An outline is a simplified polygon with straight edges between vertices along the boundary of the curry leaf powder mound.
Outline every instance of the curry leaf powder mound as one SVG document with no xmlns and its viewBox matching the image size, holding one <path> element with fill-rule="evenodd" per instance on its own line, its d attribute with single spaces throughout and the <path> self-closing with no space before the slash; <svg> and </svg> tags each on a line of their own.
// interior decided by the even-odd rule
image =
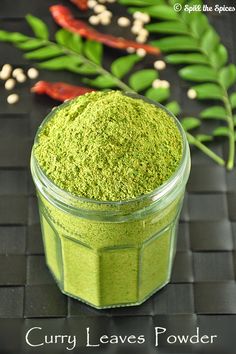
<svg viewBox="0 0 236 354">
<path fill-rule="evenodd" d="M 118 91 L 94 92 L 80 96 L 56 111 L 55 115 L 45 124 L 40 133 L 34 151 L 35 156 L 44 173 L 60 188 L 75 195 L 102 201 L 115 201 L 131 199 L 149 193 L 161 185 L 173 174 L 180 162 L 182 155 L 182 139 L 174 120 L 164 110 L 142 100 L 129 97 Z"/>
</svg>

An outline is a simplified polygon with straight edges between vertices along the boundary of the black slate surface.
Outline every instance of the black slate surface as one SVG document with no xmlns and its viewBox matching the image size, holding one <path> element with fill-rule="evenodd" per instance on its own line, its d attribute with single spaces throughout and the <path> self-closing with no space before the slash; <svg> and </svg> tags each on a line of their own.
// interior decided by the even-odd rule
<svg viewBox="0 0 236 354">
<path fill-rule="evenodd" d="M 27 329 L 36 326 L 43 327 L 46 333 L 76 333 L 82 338 L 75 353 L 137 353 L 151 354 L 156 353 L 233 353 L 236 345 L 234 331 L 236 326 L 236 171 L 227 172 L 196 150 L 192 150 L 192 169 L 180 222 L 177 251 L 171 283 L 139 307 L 114 309 L 99 311 L 91 308 L 60 293 L 45 265 L 37 207 L 34 189 L 29 171 L 29 156 L 33 138 L 38 125 L 56 103 L 47 97 L 34 97 L 29 92 L 30 83 L 28 82 L 16 88 L 20 95 L 20 102 L 10 107 L 6 102 L 6 92 L 0 82 L 0 353 L 37 353 L 39 348 L 30 348 L 25 345 L 24 335 Z M 48 12 L 48 6 L 59 1 L 34 1 L 18 0 L 13 2 L 1 0 L 0 27 L 11 30 L 30 32 L 23 18 L 25 14 L 30 12 L 41 17 L 49 24 L 53 33 L 55 27 Z M 198 325 L 202 333 L 219 333 L 219 342 L 215 345 L 167 345 L 163 337 L 161 347 L 154 348 L 154 326 L 167 327 L 168 334 L 193 333 Z M 85 348 L 85 331 L 87 326 L 91 327 L 93 339 L 96 342 L 98 334 L 145 334 L 148 339 L 143 346 L 109 345 L 93 348 Z M 236 18 L 236 13 L 226 13 L 210 17 L 230 51 L 230 59 L 234 61 L 236 52 L 234 23 Z M 190 110 L 190 102 L 186 97 L 186 84 L 178 79 L 175 68 L 171 67 L 162 75 L 176 81 L 172 89 L 174 98 L 180 100 L 186 114 Z M 7 44 L 0 43 L 0 64 L 9 63 L 27 68 L 32 65 L 23 58 L 21 52 Z M 40 79 L 63 81 L 78 84 L 78 77 L 66 72 L 53 72 L 41 71 Z M 66 351 L 62 345 L 45 348 L 46 353 L 60 353 Z M 106 49 L 107 65 L 119 52 Z M 225 156 L 226 148 L 219 144 L 212 144 L 219 155 Z M 191 113 L 199 112 L 201 105 L 191 101 Z M 233 6 L 233 1 L 224 2 Z M 73 6 L 69 5 L 73 11 L 77 11 Z"/>
</svg>

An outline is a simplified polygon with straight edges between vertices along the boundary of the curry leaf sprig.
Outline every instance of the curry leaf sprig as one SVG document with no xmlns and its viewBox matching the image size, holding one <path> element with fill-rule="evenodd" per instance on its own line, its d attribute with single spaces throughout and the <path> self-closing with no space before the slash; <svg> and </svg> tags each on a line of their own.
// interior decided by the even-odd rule
<svg viewBox="0 0 236 354">
<path fill-rule="evenodd" d="M 83 75 L 82 81 L 94 87 L 102 89 L 117 87 L 124 91 L 140 93 L 141 92 L 148 98 L 163 104 L 177 116 L 180 112 L 180 105 L 175 101 L 167 102 L 170 97 L 170 91 L 169 87 L 165 87 L 153 88 L 151 83 L 159 77 L 158 71 L 151 69 L 146 69 L 135 71 L 130 75 L 130 72 L 141 58 L 135 54 L 129 55 L 116 59 L 111 65 L 110 71 L 106 70 L 102 65 L 103 53 L 103 48 L 101 44 L 90 40 L 84 41 L 79 35 L 71 33 L 63 29 L 56 32 L 55 37 L 55 41 L 50 41 L 48 29 L 45 23 L 38 18 L 27 14 L 26 19 L 33 31 L 36 37 L 30 37 L 18 32 L 12 32 L 0 31 L 0 41 L 10 42 L 20 49 L 26 52 L 25 58 L 39 61 L 37 65 L 40 68 L 50 70 L 66 70 Z M 203 144 L 206 139 L 201 141 L 189 133 L 187 133 L 189 141 L 205 153 L 216 162 L 222 165 L 225 162 L 216 154 Z M 124 76 L 128 76 L 127 83 L 123 80 Z M 83 76 L 93 76 L 91 79 Z M 189 130 L 195 127 L 191 126 Z"/>
<path fill-rule="evenodd" d="M 235 156 L 235 117 L 232 112 L 236 107 L 236 93 L 229 94 L 229 90 L 236 81 L 236 68 L 234 64 L 227 64 L 228 60 L 228 54 L 227 50 L 221 42 L 219 36 L 209 22 L 206 16 L 200 12 L 194 12 L 190 14 L 184 11 L 180 12 L 174 12 L 173 5 L 177 2 L 184 6 L 186 3 L 191 4 L 191 2 L 170 0 L 118 0 L 121 4 L 129 6 L 135 6 L 128 9 L 132 14 L 136 11 L 141 11 L 150 15 L 153 19 L 157 19 L 160 21 L 146 25 L 146 27 L 150 33 L 165 35 L 161 39 L 152 41 L 151 44 L 159 47 L 162 52 L 166 54 L 165 58 L 168 63 L 178 65 L 187 65 L 178 71 L 180 76 L 183 80 L 199 83 L 191 87 L 191 92 L 194 98 L 201 100 L 215 100 L 216 104 L 203 110 L 200 114 L 200 119 L 215 119 L 221 121 L 222 125 L 212 131 L 212 137 L 217 136 L 224 136 L 228 137 L 229 143 L 229 151 L 227 164 L 227 168 L 231 170 L 234 166 Z M 195 0 L 193 4 L 202 4 L 202 0 Z M 202 135 L 195 137 L 196 142 L 202 139 Z M 196 118 L 197 126 L 201 124 L 200 120 Z M 208 136 L 205 141 L 209 141 L 213 139 Z"/>
<path fill-rule="evenodd" d="M 30 37 L 20 33 L 14 32 L 0 31 L 0 41 L 12 42 L 16 47 L 26 52 L 24 58 L 38 61 L 37 67 L 50 70 L 66 70 L 83 75 L 82 81 L 94 87 L 103 89 L 117 87 L 125 91 L 134 92 L 143 92 L 149 98 L 157 100 L 161 100 L 169 98 L 170 93 L 168 88 L 160 88 L 156 89 L 151 87 L 154 80 L 158 78 L 158 72 L 153 69 L 143 69 L 130 74 L 130 72 L 134 67 L 142 58 L 135 54 L 127 55 L 114 60 L 109 71 L 102 66 L 103 54 L 103 48 L 102 44 L 94 41 L 88 40 L 83 41 L 81 37 L 77 34 L 73 34 L 63 29 L 58 30 L 55 35 L 55 41 L 49 40 L 49 32 L 45 23 L 40 19 L 31 15 L 27 15 L 26 20 L 33 30 L 35 37 Z M 122 80 L 125 75 L 129 75 L 127 84 Z M 83 77 L 93 75 L 93 78 Z"/>
<path fill-rule="evenodd" d="M 0 31 L 0 41 L 12 42 L 16 47 L 26 52 L 24 58 L 38 61 L 37 67 L 50 70 L 66 70 L 83 75 L 82 81 L 91 86 L 103 89 L 117 87 L 125 91 L 132 92 L 141 92 L 148 98 L 160 102 L 169 99 L 170 95 L 170 88 L 153 88 L 151 83 L 159 77 L 157 70 L 151 69 L 146 69 L 135 71 L 131 74 L 130 72 L 142 58 L 135 54 L 126 55 L 113 61 L 109 70 L 105 69 L 102 64 L 103 56 L 103 47 L 101 43 L 89 40 L 83 41 L 79 35 L 71 33 L 63 29 L 58 30 L 55 35 L 55 41 L 49 40 L 49 32 L 45 23 L 40 19 L 31 15 L 27 15 L 26 20 L 33 30 L 35 37 L 30 37 L 20 33 L 13 32 Z M 170 102 L 170 106 L 174 110 L 176 107 L 176 102 Z M 128 76 L 127 83 L 123 80 L 124 76 Z M 92 78 L 84 77 L 93 75 Z"/>
</svg>

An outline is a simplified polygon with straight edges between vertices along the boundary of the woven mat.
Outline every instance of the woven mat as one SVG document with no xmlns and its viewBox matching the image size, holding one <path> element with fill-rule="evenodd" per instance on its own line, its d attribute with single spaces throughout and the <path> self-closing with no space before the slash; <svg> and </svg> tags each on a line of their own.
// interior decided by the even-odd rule
<svg viewBox="0 0 236 354">
<path fill-rule="evenodd" d="M 35 325 L 43 327 L 47 333 L 74 333 L 81 336 L 80 348 L 72 352 L 85 353 L 146 353 L 178 353 L 231 352 L 235 335 L 230 332 L 236 325 L 236 172 L 227 173 L 199 152 L 192 149 L 192 169 L 180 222 L 177 252 L 171 283 L 142 305 L 138 307 L 98 311 L 61 294 L 46 267 L 43 248 L 35 193 L 29 170 L 29 156 L 35 131 L 45 115 L 49 112 L 55 103 L 51 99 L 44 97 L 33 97 L 29 92 L 29 83 L 19 85 L 17 91 L 20 96 L 20 102 L 11 106 L 6 103 L 6 92 L 0 82 L 0 284 L 0 353 L 5 353 L 11 342 L 15 344 L 9 353 L 38 352 L 35 347 L 30 349 L 19 342 L 24 340 L 25 331 Z M 46 8 L 55 1 L 15 1 L 1 0 L 0 27 L 9 30 L 30 33 L 22 16 L 29 12 L 41 17 L 49 24 L 52 31 L 56 30 Z M 168 334 L 194 333 L 198 325 L 203 334 L 219 333 L 219 340 L 216 345 L 174 345 L 166 344 L 166 336 L 163 334 L 159 348 L 154 347 L 154 326 L 166 327 Z M 145 344 L 140 346 L 106 345 L 90 349 L 85 347 L 83 338 L 87 326 L 91 326 L 92 340 L 96 341 L 100 334 L 144 334 L 147 339 Z M 209 18 L 215 25 L 230 53 L 230 58 L 233 62 L 235 58 L 234 42 L 236 35 L 232 30 L 236 15 L 226 14 Z M 0 64 L 8 63 L 26 68 L 30 67 L 30 63 L 23 59 L 21 52 L 7 44 L 0 43 Z M 176 80 L 173 90 L 173 97 L 181 102 L 185 112 L 188 113 L 190 101 L 186 99 L 186 87 L 184 82 L 178 80 L 176 69 L 172 67 L 167 70 L 167 77 Z M 46 72 L 40 72 L 40 79 L 64 81 L 78 84 L 78 78 L 67 72 Z M 113 60 L 118 53 L 114 50 L 106 50 L 107 64 Z M 219 155 L 225 156 L 226 146 L 211 145 Z M 202 105 L 192 102 L 191 113 L 198 113 Z M 62 347 L 53 346 L 56 353 L 65 352 Z M 52 347 L 46 347 L 45 352 L 52 353 Z M 214 123 L 203 128 L 212 130 Z M 14 341 L 9 340 L 10 334 L 14 337 Z M 116 7 L 119 15 L 120 8 Z"/>
</svg>

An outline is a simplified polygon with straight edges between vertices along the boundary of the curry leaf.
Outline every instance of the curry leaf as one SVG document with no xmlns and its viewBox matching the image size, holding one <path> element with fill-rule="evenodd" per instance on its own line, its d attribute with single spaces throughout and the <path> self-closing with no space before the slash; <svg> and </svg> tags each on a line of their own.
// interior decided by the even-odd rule
<svg viewBox="0 0 236 354">
<path fill-rule="evenodd" d="M 58 43 L 78 53 L 81 53 L 82 49 L 82 41 L 81 37 L 77 34 L 73 34 L 68 31 L 64 29 L 61 29 L 56 32 L 55 36 L 57 43 Z"/>
<path fill-rule="evenodd" d="M 72 34 L 72 37 L 70 43 L 67 44 L 68 48 L 69 48 L 78 53 L 81 53 L 83 48 L 83 42 L 81 37 L 77 34 Z"/>
<path fill-rule="evenodd" d="M 219 81 L 224 88 L 227 89 L 235 83 L 236 79 L 236 69 L 235 65 L 231 64 L 230 65 L 221 69 L 219 75 Z"/>
<path fill-rule="evenodd" d="M 192 22 L 195 17 L 199 15 L 200 14 L 196 11 L 188 12 L 190 11 L 182 11 L 180 14 L 182 20 L 189 24 Z M 202 5 L 202 1 L 201 0 L 197 0 L 191 1 L 188 0 L 187 4 L 191 7 L 191 6 Z M 186 0 L 183 2 L 186 3 Z"/>
<path fill-rule="evenodd" d="M 213 140 L 213 137 L 211 135 L 205 134 L 198 134 L 194 137 L 199 141 L 202 142 L 208 142 Z"/>
<path fill-rule="evenodd" d="M 220 44 L 216 50 L 216 54 L 218 55 L 218 62 L 220 65 L 221 66 L 225 65 L 228 59 L 228 52 L 224 45 Z"/>
<path fill-rule="evenodd" d="M 208 55 L 210 55 L 216 47 L 219 42 L 219 37 L 218 35 L 212 27 L 210 27 L 207 31 L 202 38 L 201 43 L 201 49 Z"/>
<path fill-rule="evenodd" d="M 179 71 L 181 78 L 188 80 L 200 82 L 209 81 L 217 81 L 217 74 L 215 70 L 207 66 L 196 65 L 193 65 L 185 67 Z"/>
<path fill-rule="evenodd" d="M 88 78 L 83 79 L 83 82 L 92 86 L 100 88 L 109 88 L 117 86 L 117 83 L 111 75 L 101 75 L 99 76 L 98 76 L 94 79 L 86 79 Z"/>
<path fill-rule="evenodd" d="M 194 50 L 198 50 L 198 41 L 195 39 L 188 36 L 175 36 L 171 37 L 168 37 L 158 40 L 151 41 L 151 44 L 160 48 L 161 51 L 166 52 L 176 51 Z"/>
<path fill-rule="evenodd" d="M 35 50 L 26 54 L 25 53 L 25 58 L 30 59 L 37 59 L 41 60 L 42 59 L 46 59 L 57 56 L 64 53 L 63 52 L 59 47 L 53 45 L 49 45 L 51 46 L 48 46 L 38 49 Z"/>
<path fill-rule="evenodd" d="M 2 30 L 0 30 L 0 41 L 6 42 L 17 43 L 23 42 L 29 39 L 29 37 L 28 37 L 23 34 L 16 32 L 9 32 Z"/>
<path fill-rule="evenodd" d="M 205 14 L 199 13 L 197 17 L 196 15 L 190 23 L 190 26 L 194 35 L 198 37 L 202 37 L 201 36 L 206 30 L 209 26 L 208 20 L 206 16 L 204 15 Z"/>
<path fill-rule="evenodd" d="M 174 5 L 177 3 L 179 4 L 179 2 L 182 6 L 184 4 L 186 0 L 170 0 L 170 2 L 173 6 Z"/>
<path fill-rule="evenodd" d="M 226 48 L 221 44 L 219 45 L 218 45 L 214 51 L 210 54 L 209 59 L 212 66 L 218 69 L 219 68 L 226 64 L 226 63 L 228 59 L 228 53 Z"/>
<path fill-rule="evenodd" d="M 202 111 L 200 114 L 201 117 L 207 119 L 214 119 L 225 120 L 227 115 L 225 108 L 221 106 L 212 106 L 214 107 L 210 107 Z"/>
<path fill-rule="evenodd" d="M 119 3 L 123 5 L 140 6 L 145 6 L 156 5 L 156 0 L 119 0 Z M 159 2 L 161 2 L 160 0 Z"/>
<path fill-rule="evenodd" d="M 129 83 L 132 89 L 133 89 L 138 92 L 143 90 L 149 87 L 152 83 L 158 76 L 157 71 L 152 69 L 143 69 L 145 70 L 138 71 L 131 75 L 129 79 Z"/>
<path fill-rule="evenodd" d="M 204 100 L 207 99 L 222 100 L 223 96 L 223 92 L 221 88 L 217 85 L 216 84 L 206 83 L 207 84 L 198 85 L 191 88 L 196 91 L 197 95 L 197 98 L 200 99 Z"/>
<path fill-rule="evenodd" d="M 196 5 L 194 6 L 198 5 L 202 5 L 203 4 L 203 0 L 189 0 L 188 2 L 189 6 L 193 6 Z"/>
<path fill-rule="evenodd" d="M 85 43 L 84 48 L 84 52 L 85 54 L 90 60 L 99 65 L 100 64 L 102 60 L 103 48 L 102 44 L 98 42 L 90 40 L 87 40 Z"/>
<path fill-rule="evenodd" d="M 172 101 L 165 105 L 167 109 L 175 115 L 178 115 L 181 111 L 181 109 L 179 103 L 176 101 Z"/>
<path fill-rule="evenodd" d="M 163 88 L 159 87 L 161 88 L 151 88 L 146 91 L 145 96 L 150 99 L 161 103 L 169 98 L 170 94 L 170 92 L 169 88 Z"/>
<path fill-rule="evenodd" d="M 28 40 L 24 42 L 19 43 L 18 42 L 17 47 L 23 50 L 32 50 L 37 49 L 45 45 L 45 41 L 40 39 L 32 39 Z"/>
<path fill-rule="evenodd" d="M 167 21 L 163 22 L 155 23 L 147 25 L 146 24 L 146 28 L 149 32 L 154 33 L 158 33 L 177 34 L 184 34 L 188 33 L 188 28 L 183 22 L 173 21 Z"/>
<path fill-rule="evenodd" d="M 227 136 L 231 133 L 230 132 L 228 127 L 217 127 L 217 128 L 213 130 L 212 134 L 215 136 Z"/>
<path fill-rule="evenodd" d="M 199 16 L 199 12 L 195 11 L 190 11 L 192 12 L 186 11 L 182 11 L 180 15 L 181 15 L 181 19 L 190 27 L 190 25 L 194 19 L 195 17 Z"/>
<path fill-rule="evenodd" d="M 141 59 L 138 55 L 134 54 L 132 55 L 130 55 L 122 57 L 119 58 L 114 61 L 113 62 L 111 66 L 111 71 L 116 77 L 121 78 L 130 71 L 137 62 L 141 60 Z"/>
<path fill-rule="evenodd" d="M 201 121 L 198 119 L 194 117 L 186 117 L 181 120 L 181 123 L 183 127 L 186 131 L 191 130 L 200 126 L 201 125 Z"/>
<path fill-rule="evenodd" d="M 93 66 L 93 65 L 89 63 L 84 63 L 86 64 L 83 64 L 79 66 L 74 67 L 73 72 L 75 72 L 79 74 L 92 75 L 98 73 L 98 72 L 97 68 Z"/>
<path fill-rule="evenodd" d="M 230 101 L 232 108 L 232 109 L 236 108 L 236 92 L 235 92 L 231 94 L 230 97 Z"/>
<path fill-rule="evenodd" d="M 68 31 L 64 29 L 62 29 L 58 30 L 55 34 L 55 38 L 57 42 L 58 43 L 62 45 L 68 45 L 68 43 L 69 43 L 71 39 L 71 34 L 72 36 L 71 32 L 68 32 Z"/>
<path fill-rule="evenodd" d="M 156 18 L 169 20 L 173 20 L 178 19 L 178 15 L 177 14 L 173 9 L 173 8 L 166 5 L 155 5 L 153 6 L 141 8 L 138 11 L 140 11 L 149 14 L 151 17 Z M 128 12 L 133 13 L 137 11 L 137 10 L 137 8 L 130 8 Z"/>
<path fill-rule="evenodd" d="M 47 26 L 41 19 L 30 14 L 29 14 L 25 16 L 28 23 L 32 29 L 36 37 L 47 40 L 49 38 L 49 34 Z"/>
<path fill-rule="evenodd" d="M 198 53 L 182 54 L 176 53 L 178 54 L 170 54 L 165 57 L 166 61 L 171 64 L 183 64 L 187 63 L 191 64 L 208 64 L 208 62 L 207 58 L 203 55 Z"/>
<path fill-rule="evenodd" d="M 73 71 L 73 67 L 74 67 L 82 62 L 81 61 L 79 58 L 70 56 L 62 56 L 46 61 L 45 61 L 37 65 L 41 68 L 52 70 L 58 70 L 67 69 Z"/>
</svg>

